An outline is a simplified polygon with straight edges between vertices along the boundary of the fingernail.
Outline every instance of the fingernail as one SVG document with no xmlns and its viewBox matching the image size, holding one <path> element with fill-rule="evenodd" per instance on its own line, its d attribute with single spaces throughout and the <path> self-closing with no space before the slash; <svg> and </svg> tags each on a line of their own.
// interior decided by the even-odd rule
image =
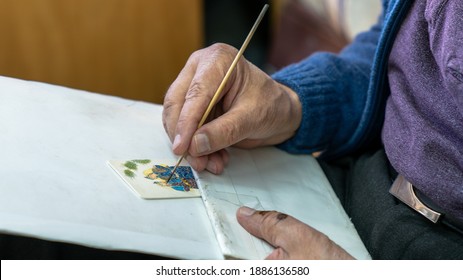
<svg viewBox="0 0 463 280">
<path fill-rule="evenodd" d="M 174 150 L 179 146 L 181 141 L 181 137 L 180 134 L 177 134 L 174 139 L 172 149 Z"/>
<path fill-rule="evenodd" d="M 197 153 L 200 154 L 202 154 L 210 151 L 211 149 L 208 137 L 204 134 L 198 134 L 194 136 L 194 141 Z"/>
<path fill-rule="evenodd" d="M 197 167 L 196 159 L 188 155 L 186 158 L 186 159 L 190 165 L 193 169 L 197 170 L 196 166 Z"/>
<path fill-rule="evenodd" d="M 244 206 L 239 209 L 240 215 L 246 216 L 250 216 L 254 214 L 255 212 L 255 210 L 251 208 Z"/>
<path fill-rule="evenodd" d="M 207 170 L 208 170 L 214 174 L 218 173 L 217 172 L 217 166 L 215 162 L 209 160 L 207 164 L 207 168 L 206 166 Z"/>
</svg>

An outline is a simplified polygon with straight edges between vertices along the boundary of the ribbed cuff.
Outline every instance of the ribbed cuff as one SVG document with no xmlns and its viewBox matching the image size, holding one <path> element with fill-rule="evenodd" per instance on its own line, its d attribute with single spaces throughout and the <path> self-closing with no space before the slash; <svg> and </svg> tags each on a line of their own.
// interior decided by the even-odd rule
<svg viewBox="0 0 463 280">
<path fill-rule="evenodd" d="M 301 124 L 295 135 L 290 139 L 276 146 L 291 153 L 304 153 L 309 154 L 327 149 L 337 131 L 340 124 L 342 115 L 339 107 L 339 103 L 342 98 L 336 91 L 338 82 L 329 75 L 331 70 L 325 62 L 322 72 L 317 65 L 317 56 L 313 56 L 300 63 L 291 65 L 276 73 L 272 76 L 276 81 L 289 87 L 298 94 L 302 107 L 302 119 Z"/>
</svg>

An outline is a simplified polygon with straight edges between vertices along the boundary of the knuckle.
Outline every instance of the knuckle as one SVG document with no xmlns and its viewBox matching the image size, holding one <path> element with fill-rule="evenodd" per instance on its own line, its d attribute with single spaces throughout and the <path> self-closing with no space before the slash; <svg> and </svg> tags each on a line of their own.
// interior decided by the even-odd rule
<svg viewBox="0 0 463 280">
<path fill-rule="evenodd" d="M 221 43 L 216 43 L 210 47 L 210 56 L 209 54 L 210 61 L 215 62 L 223 62 L 221 63 L 215 63 L 215 67 L 217 67 L 221 72 L 225 73 L 228 68 L 229 64 L 230 63 L 223 63 L 232 61 L 238 52 L 239 51 L 235 48 L 229 45 Z"/>
<path fill-rule="evenodd" d="M 281 230 L 280 229 L 281 225 L 280 222 L 285 219 L 288 215 L 275 211 L 261 211 L 259 214 L 263 213 L 262 222 L 262 233 L 271 244 L 280 244 L 285 241 L 285 237 L 278 234 Z"/>
<path fill-rule="evenodd" d="M 216 58 L 224 55 L 229 56 L 238 52 L 238 50 L 232 46 L 224 43 L 215 43 L 205 48 L 197 50 L 192 53 L 191 54 L 188 60 L 189 61 L 191 62 L 200 60 L 205 57 L 211 57 Z"/>
<path fill-rule="evenodd" d="M 163 116 L 168 116 L 171 111 L 172 110 L 175 105 L 176 107 L 176 102 L 173 100 L 169 98 L 165 98 L 163 104 Z"/>
<path fill-rule="evenodd" d="M 169 100 L 166 100 L 163 104 L 162 119 L 163 125 L 165 130 L 170 136 L 172 129 L 170 126 L 171 123 L 172 125 L 172 120 L 174 117 L 172 112 L 174 111 L 175 106 L 177 106 L 178 105 L 174 102 Z"/>
<path fill-rule="evenodd" d="M 192 83 L 189 88 L 187 92 L 185 97 L 185 101 L 188 102 L 194 101 L 194 100 L 203 96 L 206 91 L 204 84 L 199 81 L 192 81 Z"/>
<path fill-rule="evenodd" d="M 264 227 L 267 231 L 271 231 L 275 229 L 275 227 L 278 223 L 277 215 L 280 214 L 276 211 L 262 211 L 258 213 L 262 215 L 262 223 Z"/>
<path fill-rule="evenodd" d="M 200 49 L 198 50 L 197 50 L 191 53 L 191 55 L 189 57 L 188 62 L 190 62 L 197 61 L 203 54 L 205 50 L 206 49 Z"/>
<path fill-rule="evenodd" d="M 168 125 L 165 117 L 163 116 L 162 120 L 164 129 L 169 135 L 170 136 Z"/>
<path fill-rule="evenodd" d="M 186 130 L 191 124 L 191 117 L 188 115 L 182 114 L 184 115 L 180 115 L 179 119 L 177 121 L 176 126 L 176 130 L 177 132 L 181 132 L 182 130 Z"/>
<path fill-rule="evenodd" d="M 223 43 L 215 43 L 208 48 L 214 53 L 227 54 L 231 52 L 237 52 L 237 49 L 233 47 L 230 45 Z"/>
</svg>

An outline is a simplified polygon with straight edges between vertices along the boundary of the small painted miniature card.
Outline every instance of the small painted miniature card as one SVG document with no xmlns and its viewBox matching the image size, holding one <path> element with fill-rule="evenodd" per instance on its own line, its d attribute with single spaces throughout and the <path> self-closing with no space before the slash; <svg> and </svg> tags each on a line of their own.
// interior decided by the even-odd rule
<svg viewBox="0 0 463 280">
<path fill-rule="evenodd" d="M 136 159 L 134 160 L 111 160 L 107 162 L 117 173 L 129 187 L 133 191 L 142 198 L 147 199 L 175 198 L 196 197 L 201 196 L 198 188 L 197 179 L 191 167 L 184 165 L 180 165 L 173 176 L 167 184 L 167 180 L 175 166 L 175 162 L 171 163 L 164 161 L 156 161 L 148 159 Z M 163 164 L 158 162 L 164 162 Z"/>
</svg>

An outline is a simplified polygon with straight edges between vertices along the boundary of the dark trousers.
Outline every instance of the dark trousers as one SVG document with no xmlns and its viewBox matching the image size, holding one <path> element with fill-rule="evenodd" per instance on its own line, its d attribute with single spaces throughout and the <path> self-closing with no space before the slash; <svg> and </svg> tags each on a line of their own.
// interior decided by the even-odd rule
<svg viewBox="0 0 463 280">
<path fill-rule="evenodd" d="M 390 165 L 382 148 L 381 150 L 353 157 L 349 157 L 331 162 L 320 161 L 321 165 L 347 213 L 351 218 L 361 238 L 373 259 L 463 259 L 463 235 L 442 224 L 434 224 L 389 194 L 389 189 L 397 174 Z"/>
</svg>

